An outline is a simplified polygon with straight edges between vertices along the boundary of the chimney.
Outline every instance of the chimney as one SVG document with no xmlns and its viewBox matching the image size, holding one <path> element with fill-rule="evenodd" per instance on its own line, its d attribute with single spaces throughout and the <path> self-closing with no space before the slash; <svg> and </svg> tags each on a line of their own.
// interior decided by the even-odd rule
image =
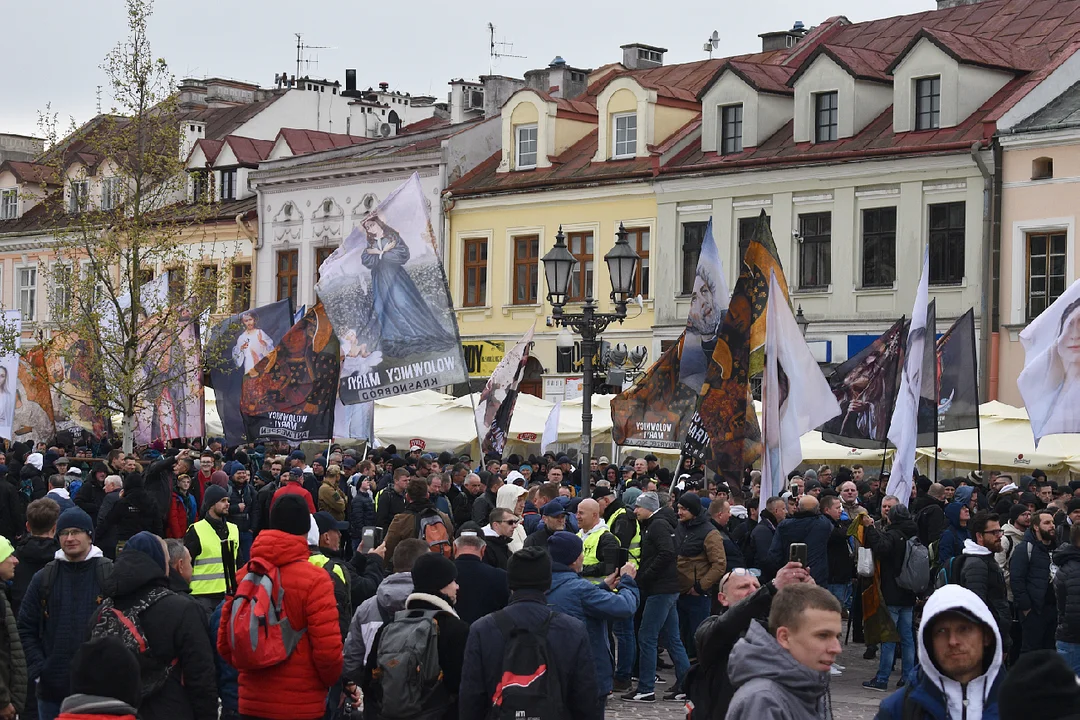
<svg viewBox="0 0 1080 720">
<path fill-rule="evenodd" d="M 937 9 L 940 10 L 965 5 L 970 5 L 979 3 L 982 0 L 937 0 Z"/>
<path fill-rule="evenodd" d="M 623 53 L 622 65 L 630 70 L 654 68 L 662 66 L 664 55 L 667 49 L 640 43 L 633 43 L 621 46 Z"/>
<path fill-rule="evenodd" d="M 346 75 L 346 92 L 355 93 L 356 89 L 356 69 L 346 69 L 345 73 Z"/>
<path fill-rule="evenodd" d="M 762 52 L 788 49 L 794 47 L 800 40 L 804 38 L 808 31 L 802 21 L 796 21 L 791 30 L 778 31 L 760 34 L 759 36 L 762 40 Z"/>
<path fill-rule="evenodd" d="M 380 81 L 379 86 L 380 91 L 384 93 L 388 92 L 389 87 L 389 83 L 387 82 L 381 82 Z"/>
<path fill-rule="evenodd" d="M 523 80 L 504 76 L 490 75 L 480 77 L 482 83 L 483 117 L 487 118 L 499 114 L 503 105 L 511 95 L 527 85 Z"/>
<path fill-rule="evenodd" d="M 191 78 L 187 78 L 182 80 L 179 86 L 179 91 L 177 103 L 179 109 L 184 111 L 208 108 L 207 97 L 208 88 L 204 81 Z"/>
</svg>

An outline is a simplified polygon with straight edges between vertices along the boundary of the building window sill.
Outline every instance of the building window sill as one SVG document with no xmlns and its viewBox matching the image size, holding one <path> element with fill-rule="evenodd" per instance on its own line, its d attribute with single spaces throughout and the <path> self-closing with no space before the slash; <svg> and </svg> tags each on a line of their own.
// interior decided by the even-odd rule
<svg viewBox="0 0 1080 720">
<path fill-rule="evenodd" d="M 854 294 L 859 295 L 888 295 L 896 293 L 896 286 L 895 282 L 893 284 L 885 286 L 871 286 L 854 288 Z"/>
<path fill-rule="evenodd" d="M 818 296 L 823 297 L 831 295 L 833 291 L 833 287 L 831 284 L 827 286 L 817 287 L 801 288 L 790 290 L 790 295 L 804 297 L 813 297 Z"/>
</svg>

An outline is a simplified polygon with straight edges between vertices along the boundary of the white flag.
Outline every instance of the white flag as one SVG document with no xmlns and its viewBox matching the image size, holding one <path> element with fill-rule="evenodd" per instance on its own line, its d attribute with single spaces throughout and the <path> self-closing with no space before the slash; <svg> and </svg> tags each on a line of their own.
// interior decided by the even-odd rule
<svg viewBox="0 0 1080 720">
<path fill-rule="evenodd" d="M 556 401 L 554 406 L 551 409 L 545 424 L 541 441 L 541 447 L 540 452 L 544 454 L 551 445 L 558 443 L 558 428 L 560 417 L 562 399 Z"/>
<path fill-rule="evenodd" d="M 1080 433 L 1080 279 L 1074 283 L 1019 334 L 1025 351 L 1025 365 L 1017 380 L 1017 385 L 1025 404 L 1036 444 L 1045 435 L 1064 433 Z"/>
<path fill-rule="evenodd" d="M 759 508 L 764 509 L 768 498 L 782 492 L 787 474 L 802 462 L 801 436 L 840 414 L 840 406 L 804 339 L 773 271 L 770 275 L 766 328 L 766 360 L 762 394 L 764 450 L 763 459 L 763 481 Z M 782 383 L 780 375 L 782 369 L 787 381 Z"/>
<path fill-rule="evenodd" d="M 13 441 L 13 430 L 18 380 L 19 358 L 17 351 L 21 346 L 22 316 L 19 310 L 4 312 L 4 330 L 13 334 L 15 351 L 7 355 L 0 357 L 0 368 L 2 372 L 0 379 L 0 437 Z"/>
<path fill-rule="evenodd" d="M 927 248 L 924 252 L 924 261 L 908 332 L 901 380 L 887 438 L 896 448 L 886 493 L 897 497 L 901 504 L 908 505 L 913 483 L 912 475 L 918 431 L 918 418 L 924 367 L 924 350 L 927 332 L 929 257 Z"/>
<path fill-rule="evenodd" d="M 474 414 L 477 432 L 481 447 L 481 452 L 502 454 L 508 435 L 513 412 L 519 391 L 519 385 L 524 373 L 533 340 L 534 331 L 532 327 L 504 356 L 490 376 L 477 402 Z"/>
</svg>

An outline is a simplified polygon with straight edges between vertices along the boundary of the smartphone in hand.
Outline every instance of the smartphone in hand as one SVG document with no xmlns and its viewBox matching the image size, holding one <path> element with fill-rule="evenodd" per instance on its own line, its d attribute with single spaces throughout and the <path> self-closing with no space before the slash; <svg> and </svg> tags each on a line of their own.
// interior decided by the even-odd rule
<svg viewBox="0 0 1080 720">
<path fill-rule="evenodd" d="M 808 566 L 808 554 L 807 545 L 804 543 L 792 543 L 789 548 L 789 562 L 796 562 L 805 568 Z"/>
</svg>

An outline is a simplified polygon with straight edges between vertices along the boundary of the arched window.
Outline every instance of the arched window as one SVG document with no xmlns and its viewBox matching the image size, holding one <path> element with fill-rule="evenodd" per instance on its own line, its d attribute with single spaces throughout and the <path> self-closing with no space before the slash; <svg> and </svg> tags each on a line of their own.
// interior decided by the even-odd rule
<svg viewBox="0 0 1080 720">
<path fill-rule="evenodd" d="M 1054 174 L 1053 167 L 1053 159 L 1049 157 L 1041 157 L 1034 160 L 1032 164 L 1032 180 L 1048 179 L 1053 178 Z"/>
</svg>

